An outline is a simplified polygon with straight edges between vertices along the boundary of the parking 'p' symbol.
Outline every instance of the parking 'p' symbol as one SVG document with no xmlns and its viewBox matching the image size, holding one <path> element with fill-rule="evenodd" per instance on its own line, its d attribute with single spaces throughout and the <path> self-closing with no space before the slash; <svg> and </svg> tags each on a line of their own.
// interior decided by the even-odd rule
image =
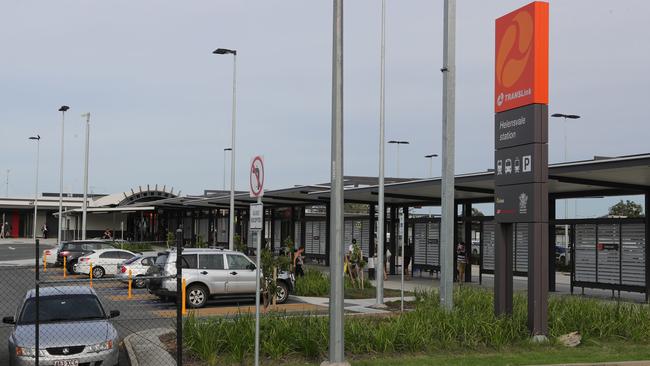
<svg viewBox="0 0 650 366">
<path fill-rule="evenodd" d="M 527 155 L 522 157 L 522 171 L 525 172 L 531 172 L 532 170 L 532 159 L 531 155 Z"/>
</svg>

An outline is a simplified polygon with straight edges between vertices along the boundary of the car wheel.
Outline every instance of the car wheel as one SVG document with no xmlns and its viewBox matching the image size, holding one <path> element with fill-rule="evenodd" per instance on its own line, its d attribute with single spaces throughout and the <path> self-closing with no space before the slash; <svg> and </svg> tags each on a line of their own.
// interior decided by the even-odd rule
<svg viewBox="0 0 650 366">
<path fill-rule="evenodd" d="M 71 261 L 73 262 L 67 262 L 66 265 L 66 269 L 69 275 L 70 274 L 75 274 L 74 270 L 74 266 L 76 263 L 76 261 Z"/>
<path fill-rule="evenodd" d="M 192 285 L 187 288 L 186 294 L 187 298 L 187 305 L 191 308 L 199 308 L 203 307 L 207 303 L 208 295 L 208 291 L 204 286 L 200 285 Z"/>
<path fill-rule="evenodd" d="M 94 267 L 92 271 L 93 278 L 102 278 L 105 274 L 105 270 L 101 267 L 97 266 L 99 267 Z"/>
<path fill-rule="evenodd" d="M 146 285 L 146 280 L 144 279 L 138 278 L 137 275 L 134 281 L 134 284 L 135 288 L 144 288 Z"/>
<path fill-rule="evenodd" d="M 283 282 L 280 281 L 276 283 L 278 288 L 277 287 L 276 301 L 278 304 L 282 304 L 286 302 L 288 300 L 289 294 L 289 290 L 287 284 Z"/>
</svg>

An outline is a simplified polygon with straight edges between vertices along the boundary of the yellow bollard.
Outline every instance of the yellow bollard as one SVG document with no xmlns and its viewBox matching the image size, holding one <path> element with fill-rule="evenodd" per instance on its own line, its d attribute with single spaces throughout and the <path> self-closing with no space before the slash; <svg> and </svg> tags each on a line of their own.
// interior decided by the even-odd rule
<svg viewBox="0 0 650 366">
<path fill-rule="evenodd" d="M 132 297 L 132 271 L 133 270 L 129 269 L 128 280 L 128 299 L 131 299 Z"/>
<path fill-rule="evenodd" d="M 89 263 L 89 272 L 90 284 L 90 288 L 94 287 L 93 286 L 92 279 L 93 281 L 93 272 L 92 263 Z"/>
<path fill-rule="evenodd" d="M 46 272 L 47 270 L 47 264 L 46 251 L 44 251 L 43 254 L 43 272 Z"/>
<path fill-rule="evenodd" d="M 187 314 L 186 303 L 186 281 L 183 277 L 182 282 L 182 314 L 185 315 Z"/>
<path fill-rule="evenodd" d="M 67 277 L 67 257 L 65 256 L 63 256 L 63 278 L 66 279 Z"/>
</svg>

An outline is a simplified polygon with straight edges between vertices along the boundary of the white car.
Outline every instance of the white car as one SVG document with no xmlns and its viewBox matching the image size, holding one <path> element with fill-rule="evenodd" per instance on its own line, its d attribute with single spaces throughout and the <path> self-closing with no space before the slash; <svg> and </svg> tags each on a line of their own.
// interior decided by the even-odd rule
<svg viewBox="0 0 650 366">
<path fill-rule="evenodd" d="M 146 273 L 150 266 L 154 266 L 157 255 L 156 253 L 147 253 L 140 255 L 138 255 L 116 266 L 116 278 L 123 282 L 128 282 L 129 276 L 129 270 L 131 273 L 131 277 L 135 288 L 144 288 L 146 285 L 146 280 L 137 278 L 147 275 Z"/>
<path fill-rule="evenodd" d="M 101 278 L 107 275 L 115 275 L 117 272 L 117 265 L 138 255 L 127 250 L 113 249 L 104 249 L 102 250 L 96 250 L 91 253 L 84 256 L 80 257 L 74 268 L 74 272 L 82 274 L 90 274 L 90 266 L 92 263 L 92 272 L 93 278 Z"/>
<path fill-rule="evenodd" d="M 57 262 L 57 256 L 62 246 L 62 242 L 55 247 L 51 249 L 44 250 L 43 255 L 43 257 L 48 266 L 50 265 L 54 266 Z"/>
</svg>

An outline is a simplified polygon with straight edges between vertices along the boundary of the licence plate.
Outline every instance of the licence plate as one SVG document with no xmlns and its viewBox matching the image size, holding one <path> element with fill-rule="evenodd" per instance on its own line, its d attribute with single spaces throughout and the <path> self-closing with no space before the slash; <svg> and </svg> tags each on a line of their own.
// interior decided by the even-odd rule
<svg viewBox="0 0 650 366">
<path fill-rule="evenodd" d="M 54 366 L 77 366 L 79 365 L 79 361 L 75 359 L 71 360 L 58 360 L 54 362 Z"/>
</svg>

